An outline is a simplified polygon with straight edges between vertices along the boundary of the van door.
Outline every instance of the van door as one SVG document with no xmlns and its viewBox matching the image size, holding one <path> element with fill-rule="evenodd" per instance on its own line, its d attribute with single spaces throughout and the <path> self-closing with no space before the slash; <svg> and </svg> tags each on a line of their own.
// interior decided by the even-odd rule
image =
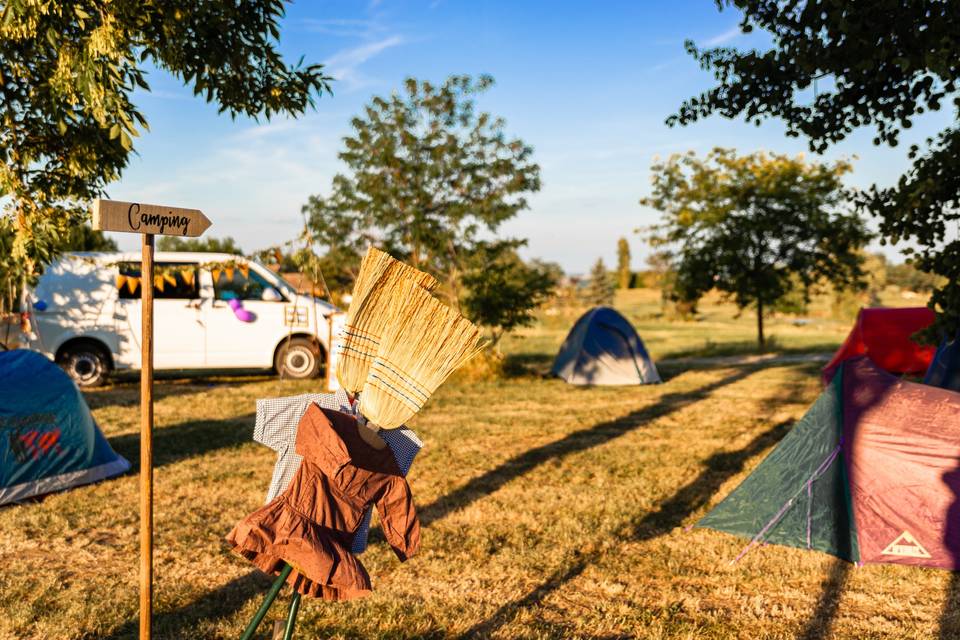
<svg viewBox="0 0 960 640">
<path fill-rule="evenodd" d="M 213 291 L 213 302 L 207 310 L 207 325 L 209 329 L 206 336 L 207 364 L 212 367 L 272 368 L 275 347 L 287 330 L 284 323 L 284 311 L 286 300 L 254 266 L 244 263 L 239 266 L 227 266 L 209 269 Z"/>
<path fill-rule="evenodd" d="M 179 369 L 200 368 L 205 366 L 205 338 L 206 330 L 200 296 L 199 269 L 196 263 L 157 262 L 155 266 L 153 287 L 154 297 L 154 366 L 158 369 Z M 119 274 L 117 278 L 118 296 L 118 332 L 122 339 L 129 337 L 130 344 L 122 345 L 124 351 L 131 351 L 132 360 L 140 365 L 142 326 L 141 303 L 141 264 L 137 262 L 121 262 L 119 266 Z"/>
</svg>

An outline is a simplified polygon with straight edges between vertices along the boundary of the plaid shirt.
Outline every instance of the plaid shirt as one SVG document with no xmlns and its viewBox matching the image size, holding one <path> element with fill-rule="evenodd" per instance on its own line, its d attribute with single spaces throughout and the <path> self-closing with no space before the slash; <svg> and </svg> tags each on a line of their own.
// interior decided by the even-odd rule
<svg viewBox="0 0 960 640">
<path fill-rule="evenodd" d="M 256 400 L 256 418 L 253 439 L 277 452 L 278 456 L 267 495 L 267 502 L 272 500 L 286 489 L 300 465 L 302 458 L 294 451 L 298 424 L 311 403 L 315 403 L 321 407 L 355 415 L 355 407 L 350 401 L 347 392 L 341 389 L 331 394 L 306 394 L 290 397 Z M 380 436 L 390 448 L 402 473 L 406 475 L 423 444 L 412 430 L 404 427 L 396 429 L 379 431 Z M 361 554 L 366 548 L 372 512 L 368 507 L 355 537 L 351 551 Z"/>
</svg>

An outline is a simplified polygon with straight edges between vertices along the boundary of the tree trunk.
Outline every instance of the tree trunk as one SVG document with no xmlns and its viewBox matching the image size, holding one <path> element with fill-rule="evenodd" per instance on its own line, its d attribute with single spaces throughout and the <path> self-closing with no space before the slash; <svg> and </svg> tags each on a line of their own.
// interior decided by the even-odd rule
<svg viewBox="0 0 960 640">
<path fill-rule="evenodd" d="M 763 351 L 765 347 L 765 341 L 763 323 L 763 304 L 762 299 L 757 299 L 757 330 L 758 342 L 760 351 Z"/>
</svg>

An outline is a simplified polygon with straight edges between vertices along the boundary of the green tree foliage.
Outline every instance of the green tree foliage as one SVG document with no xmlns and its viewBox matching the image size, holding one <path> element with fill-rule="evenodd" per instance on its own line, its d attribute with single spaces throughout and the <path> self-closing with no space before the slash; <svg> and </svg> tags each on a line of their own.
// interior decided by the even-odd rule
<svg viewBox="0 0 960 640">
<path fill-rule="evenodd" d="M 539 261 L 524 262 L 517 253 L 516 248 L 520 243 L 514 241 L 481 243 L 471 257 L 469 267 L 462 279 L 464 291 L 462 310 L 473 322 L 490 329 L 493 346 L 497 345 L 504 334 L 515 328 L 532 324 L 535 319 L 534 311 L 553 294 L 562 276 L 562 271 L 558 265 Z"/>
<path fill-rule="evenodd" d="M 0 314 L 12 311 L 18 306 L 19 296 L 23 282 L 22 265 L 15 257 L 12 250 L 15 240 L 15 231 L 12 222 L 9 218 L 0 217 Z M 58 251 L 114 251 L 118 249 L 116 242 L 100 231 L 95 230 L 88 224 L 78 224 L 67 229 L 57 245 Z"/>
<path fill-rule="evenodd" d="M 700 50 L 690 41 L 685 46 L 704 68 L 714 72 L 719 85 L 684 103 L 668 123 L 686 124 L 716 113 L 729 117 L 742 116 L 756 124 L 767 118 L 779 118 L 786 124 L 788 135 L 808 137 L 811 150 L 822 151 L 864 125 L 876 128 L 875 144 L 896 145 L 901 131 L 911 127 L 915 118 L 926 112 L 937 111 L 950 102 L 960 108 L 960 76 L 960 0 L 932 2 L 835 2 L 831 0 L 717 0 L 717 7 L 734 6 L 744 12 L 741 27 L 745 32 L 757 27 L 773 34 L 773 48 L 764 52 L 717 48 Z M 960 242 L 948 238 L 960 219 L 960 120 L 956 120 L 936 136 L 927 140 L 924 150 L 914 145 L 908 153 L 914 164 L 893 186 L 872 188 L 858 199 L 859 206 L 879 216 L 881 233 L 889 242 L 912 241 L 918 248 L 907 248 L 919 270 L 945 277 L 933 292 L 930 303 L 939 316 L 928 337 L 960 331 Z"/>
<path fill-rule="evenodd" d="M 352 122 L 353 132 L 344 139 L 344 149 L 339 155 L 349 172 L 334 176 L 329 195 L 312 195 L 303 209 L 312 239 L 326 249 L 324 271 L 331 283 L 351 282 L 367 245 L 375 244 L 444 282 L 442 294 L 454 305 L 464 304 L 464 312 L 474 320 L 489 327 L 496 339 L 509 329 L 526 323 L 548 288 L 542 264 L 525 265 L 514 253 L 524 240 L 479 240 L 496 232 L 502 223 L 528 207 L 527 195 L 540 189 L 539 167 L 532 159 L 532 149 L 519 139 L 507 137 L 504 120 L 476 110 L 475 96 L 492 87 L 492 77 L 452 76 L 439 85 L 410 78 L 405 81 L 403 92 L 374 98 Z"/>
<path fill-rule="evenodd" d="M 340 263 L 355 265 L 368 244 L 373 242 L 444 281 L 451 299 L 457 299 L 462 275 L 481 231 L 494 233 L 502 223 L 528 207 L 526 196 L 540 188 L 539 166 L 532 161 L 532 147 L 506 135 L 504 120 L 476 110 L 474 97 L 492 86 L 492 77 L 452 76 L 439 85 L 410 78 L 405 81 L 403 92 L 375 98 L 352 123 L 353 133 L 344 139 L 345 149 L 338 155 L 350 172 L 334 176 L 329 196 L 313 195 L 303 209 L 315 238 Z"/>
<path fill-rule="evenodd" d="M 225 253 L 243 255 L 243 251 L 232 237 L 219 238 L 211 237 L 185 238 L 174 236 L 159 236 L 157 243 L 158 250 L 163 251 L 201 252 L 218 253 Z"/>
<path fill-rule="evenodd" d="M 640 202 L 663 213 L 662 222 L 651 230 L 651 244 L 674 250 L 677 278 L 674 287 L 677 300 L 695 300 L 713 288 L 730 295 L 741 310 L 750 305 L 756 306 L 758 342 L 764 348 L 763 314 L 791 289 L 791 277 L 796 274 L 807 291 L 815 282 L 826 281 L 844 285 L 858 282 L 862 275 L 858 250 L 870 239 L 862 221 L 854 214 L 842 210 L 847 196 L 840 179 L 851 168 L 845 161 L 832 165 L 819 163 L 807 164 L 800 158 L 760 153 L 739 157 L 731 150 L 716 148 L 702 160 L 691 152 L 652 165 L 653 192 Z"/>
<path fill-rule="evenodd" d="M 630 251 L 629 244 L 626 238 L 622 237 L 618 240 L 617 253 L 617 288 L 626 289 L 631 287 L 632 273 L 630 267 Z"/>
<path fill-rule="evenodd" d="M 81 224 L 71 227 L 58 248 L 61 251 L 109 252 L 119 250 L 115 240 L 107 236 L 102 232 L 94 229 L 88 224 Z"/>
<path fill-rule="evenodd" d="M 53 2 L 46 0 L 7 0 L 0 3 L 0 189 L 5 227 L 14 233 L 8 256 L 24 281 L 57 252 L 68 229 L 86 216 L 86 201 L 102 194 L 106 184 L 118 178 L 133 151 L 133 139 L 148 124 L 133 102 L 134 91 L 148 90 L 145 66 L 153 66 L 170 72 L 208 101 L 218 103 L 221 112 L 252 117 L 302 113 L 329 84 L 320 65 L 287 65 L 278 52 L 279 23 L 284 14 L 283 0 L 172 2 L 164 0 L 137 0 Z"/>
<path fill-rule="evenodd" d="M 894 265 L 887 265 L 887 283 L 914 292 L 928 293 L 946 284 L 941 276 L 921 271 L 908 262 Z"/>
<path fill-rule="evenodd" d="M 585 301 L 592 306 L 612 305 L 614 299 L 616 284 L 612 278 L 602 258 L 599 258 L 591 270 L 587 288 L 585 292 Z"/>
</svg>

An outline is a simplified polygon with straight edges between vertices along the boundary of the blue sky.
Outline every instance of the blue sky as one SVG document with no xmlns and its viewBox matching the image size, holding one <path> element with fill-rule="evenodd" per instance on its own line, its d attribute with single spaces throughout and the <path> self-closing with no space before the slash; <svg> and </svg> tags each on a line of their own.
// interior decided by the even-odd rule
<svg viewBox="0 0 960 640">
<path fill-rule="evenodd" d="M 533 146 L 542 171 L 543 190 L 529 199 L 531 207 L 503 226 L 501 234 L 529 238 L 526 255 L 558 262 L 570 273 L 585 273 L 599 256 L 614 263 L 617 239 L 625 235 L 631 243 L 634 268 L 643 268 L 648 249 L 633 229 L 657 222 L 657 213 L 637 203 L 650 189 L 649 167 L 655 158 L 691 149 L 704 153 L 714 146 L 731 146 L 744 153 L 762 149 L 782 153 L 808 153 L 805 142 L 786 138 L 779 122 L 758 127 L 716 117 L 684 128 L 668 128 L 663 121 L 685 99 L 711 86 L 711 79 L 682 49 L 686 37 L 701 45 L 764 46 L 763 35 L 740 35 L 736 11 L 718 12 L 712 0 L 676 0 L 669 2 L 513 2 L 435 0 L 303 1 L 290 4 L 282 28 L 282 50 L 293 61 L 303 54 L 308 62 L 324 62 L 335 79 L 333 96 L 322 96 L 314 110 L 296 120 L 282 118 L 267 122 L 222 116 L 170 76 L 157 70 L 150 74 L 151 91 L 136 98 L 151 129 L 135 142 L 138 152 L 120 181 L 107 188 L 110 198 L 201 208 L 215 224 L 207 234 L 234 237 L 247 252 L 291 239 L 301 230 L 300 208 L 311 194 L 328 192 L 331 178 L 341 167 L 336 157 L 351 120 L 373 96 L 391 93 L 408 75 L 440 82 L 450 74 L 492 74 L 498 83 L 478 100 L 480 108 L 506 119 L 508 132 Z M 907 166 L 906 148 L 940 129 L 953 114 L 939 113 L 918 122 L 895 150 L 871 145 L 872 131 L 864 130 L 827 152 L 825 159 L 853 158 L 855 170 L 848 183 L 862 187 L 893 182 Z M 122 248 L 135 248 L 136 239 L 116 234 Z"/>
</svg>

